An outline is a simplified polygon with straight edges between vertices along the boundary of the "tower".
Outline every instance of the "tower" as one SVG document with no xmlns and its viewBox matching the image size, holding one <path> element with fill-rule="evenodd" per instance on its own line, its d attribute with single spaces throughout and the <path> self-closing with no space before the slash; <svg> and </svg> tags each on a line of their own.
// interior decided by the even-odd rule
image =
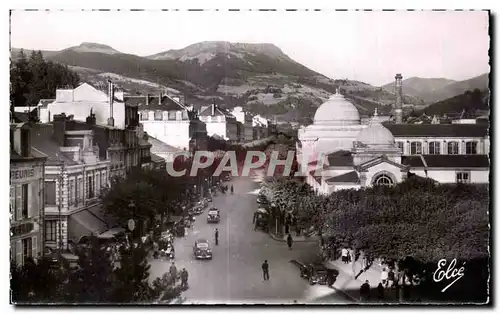
<svg viewBox="0 0 500 314">
<path fill-rule="evenodd" d="M 395 119 L 397 124 L 401 124 L 402 122 L 402 75 L 398 73 L 395 77 L 395 93 L 396 97 L 395 108 Z"/>
</svg>

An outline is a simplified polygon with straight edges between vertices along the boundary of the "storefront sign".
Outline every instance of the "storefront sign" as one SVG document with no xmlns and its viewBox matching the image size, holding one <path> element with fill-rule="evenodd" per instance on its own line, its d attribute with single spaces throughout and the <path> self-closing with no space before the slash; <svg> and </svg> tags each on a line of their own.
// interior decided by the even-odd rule
<svg viewBox="0 0 500 314">
<path fill-rule="evenodd" d="M 17 180 L 30 178 L 34 177 L 36 173 L 34 168 L 26 168 L 22 169 L 14 169 L 10 171 L 10 176 L 11 180 Z"/>
<path fill-rule="evenodd" d="M 29 223 L 25 223 L 17 226 L 11 227 L 11 234 L 13 237 L 18 236 L 29 233 L 30 232 L 34 230 L 34 224 L 30 222 Z"/>
</svg>

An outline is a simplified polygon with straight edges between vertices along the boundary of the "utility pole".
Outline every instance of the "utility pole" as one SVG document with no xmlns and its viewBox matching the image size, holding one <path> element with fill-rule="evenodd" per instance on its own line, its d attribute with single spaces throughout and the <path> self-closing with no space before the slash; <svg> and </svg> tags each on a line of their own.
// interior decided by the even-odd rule
<svg viewBox="0 0 500 314">
<path fill-rule="evenodd" d="M 59 254 L 61 254 L 63 250 L 63 246 L 62 225 L 62 205 L 63 201 L 64 183 L 66 172 L 65 164 L 63 160 L 61 160 L 60 163 L 60 174 L 58 178 L 59 184 L 59 192 L 58 213 L 58 248 Z"/>
</svg>

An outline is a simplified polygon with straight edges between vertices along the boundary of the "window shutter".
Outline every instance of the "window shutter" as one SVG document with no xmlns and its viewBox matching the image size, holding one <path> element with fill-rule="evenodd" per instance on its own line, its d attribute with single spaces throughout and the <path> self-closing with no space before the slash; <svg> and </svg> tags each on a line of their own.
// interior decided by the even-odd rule
<svg viewBox="0 0 500 314">
<path fill-rule="evenodd" d="M 37 238 L 38 237 L 34 236 L 32 238 L 32 257 L 35 261 L 37 257 L 38 248 L 37 247 Z"/>
<path fill-rule="evenodd" d="M 23 186 L 19 185 L 15 187 L 15 200 L 16 212 L 14 220 L 20 220 L 22 216 L 22 187 Z"/>
<path fill-rule="evenodd" d="M 34 216 L 34 214 L 33 212 L 35 208 L 33 208 L 33 201 L 32 203 L 33 197 L 33 189 L 35 185 L 30 183 L 28 186 L 27 191 L 28 189 L 27 197 L 28 197 L 27 201 L 28 207 L 28 218 L 30 218 Z"/>
<path fill-rule="evenodd" d="M 22 243 L 21 240 L 17 240 L 19 241 L 16 241 L 16 246 L 15 250 L 16 256 L 16 261 L 17 265 L 22 265 L 23 263 L 22 259 L 23 259 L 22 253 L 23 253 L 22 247 Z"/>
</svg>

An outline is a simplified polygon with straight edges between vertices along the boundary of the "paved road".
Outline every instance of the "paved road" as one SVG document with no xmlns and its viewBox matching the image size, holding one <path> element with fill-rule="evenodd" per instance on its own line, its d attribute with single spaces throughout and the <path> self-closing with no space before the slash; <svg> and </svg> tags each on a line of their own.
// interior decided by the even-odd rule
<svg viewBox="0 0 500 314">
<path fill-rule="evenodd" d="M 253 213 L 256 208 L 256 190 L 259 185 L 248 178 L 234 178 L 229 184 L 234 184 L 235 194 L 218 195 L 213 198 L 212 206 L 219 208 L 221 212 L 221 220 L 219 224 L 206 224 L 207 209 L 198 219 L 185 238 L 177 238 L 175 242 L 176 256 L 175 262 L 178 269 L 187 268 L 189 275 L 189 289 L 182 294 L 190 301 L 197 303 L 276 303 L 311 302 L 317 298 L 328 296 L 328 303 L 347 303 L 346 298 L 323 286 L 311 286 L 298 275 L 298 269 L 288 261 L 292 259 L 306 260 L 317 252 L 317 242 L 298 242 L 293 244 L 293 250 L 289 250 L 286 243 L 273 240 L 268 234 L 260 231 L 254 231 L 252 223 Z M 212 246 L 213 260 L 194 260 L 192 247 L 196 238 L 207 238 Z M 151 279 L 159 276 L 168 270 L 171 264 L 167 261 L 151 260 Z M 270 266 L 270 281 L 263 281 L 261 265 L 266 258 Z M 214 229 L 219 228 L 219 246 L 214 245 Z"/>
</svg>

